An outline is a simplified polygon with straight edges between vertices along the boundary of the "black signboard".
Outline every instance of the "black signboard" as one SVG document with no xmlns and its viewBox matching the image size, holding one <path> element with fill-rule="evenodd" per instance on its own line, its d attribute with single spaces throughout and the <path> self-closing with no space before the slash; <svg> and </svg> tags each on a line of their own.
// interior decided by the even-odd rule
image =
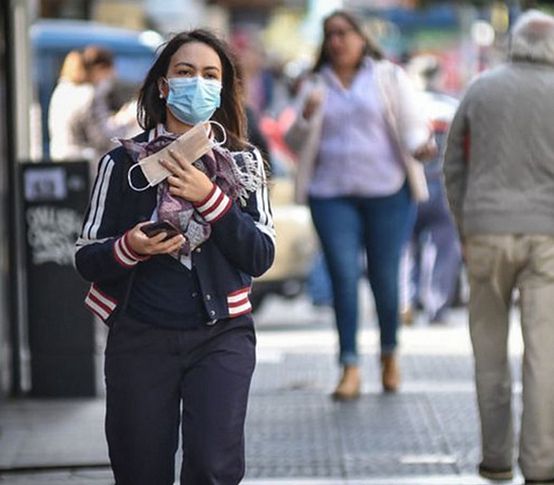
<svg viewBox="0 0 554 485">
<path fill-rule="evenodd" d="M 74 266 L 74 247 L 88 203 L 90 179 L 88 162 L 41 163 L 22 164 L 23 215 L 25 231 L 29 345 L 31 357 L 31 395 L 43 397 L 71 397 L 95 395 L 94 335 L 93 317 L 82 305 L 89 285 L 77 275 Z"/>
</svg>

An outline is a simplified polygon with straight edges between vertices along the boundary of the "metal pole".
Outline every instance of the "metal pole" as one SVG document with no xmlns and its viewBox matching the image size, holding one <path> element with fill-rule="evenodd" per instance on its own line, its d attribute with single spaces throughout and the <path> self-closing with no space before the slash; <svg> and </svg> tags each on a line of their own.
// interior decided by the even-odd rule
<svg viewBox="0 0 554 485">
<path fill-rule="evenodd" d="M 20 180 L 18 165 L 21 158 L 28 156 L 28 126 L 25 122 L 28 117 L 29 106 L 24 97 L 28 95 L 24 81 L 27 77 L 21 63 L 28 57 L 21 47 L 21 39 L 28 38 L 28 28 L 26 24 L 27 12 L 26 2 L 19 0 L 12 0 L 1 3 L 5 9 L 3 17 L 6 40 L 7 90 L 7 105 L 6 120 L 7 124 L 8 184 L 8 241 L 9 261 L 8 265 L 10 334 L 11 346 L 11 395 L 20 396 L 25 392 L 25 371 L 22 358 L 27 347 L 25 340 L 26 318 L 26 305 L 24 243 L 22 225 L 21 195 Z"/>
<path fill-rule="evenodd" d="M 17 243 L 15 234 L 17 205 L 17 194 L 12 182 L 16 179 L 15 152 L 15 135 L 13 131 L 14 124 L 9 121 L 14 119 L 15 111 L 14 101 L 15 95 L 15 81 L 12 75 L 15 55 L 11 41 L 13 37 L 12 16 L 9 2 L 2 2 L 3 31 L 5 36 L 7 73 L 6 78 L 6 115 L 7 145 L 7 171 L 9 183 L 7 184 L 8 192 L 8 280 L 11 284 L 9 286 L 9 307 L 8 314 L 10 330 L 11 362 L 11 371 L 10 388 L 11 394 L 16 396 L 22 394 L 21 381 L 21 362 L 19 349 L 21 338 L 19 325 L 18 268 L 15 256 L 17 252 Z"/>
</svg>

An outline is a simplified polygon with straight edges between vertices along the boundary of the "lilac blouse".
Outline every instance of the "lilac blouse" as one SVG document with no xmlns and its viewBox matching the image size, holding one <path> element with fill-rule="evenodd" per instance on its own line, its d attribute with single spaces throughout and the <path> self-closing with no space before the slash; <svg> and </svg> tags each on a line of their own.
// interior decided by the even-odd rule
<svg viewBox="0 0 554 485">
<path fill-rule="evenodd" d="M 405 179 L 405 174 L 402 163 L 393 146 L 385 123 L 383 107 L 373 75 L 373 61 L 367 57 L 348 89 L 344 87 L 329 66 L 322 68 L 321 75 L 326 87 L 322 131 L 315 171 L 309 189 L 310 196 L 318 197 L 356 196 L 373 197 L 392 195 L 402 187 Z"/>
</svg>

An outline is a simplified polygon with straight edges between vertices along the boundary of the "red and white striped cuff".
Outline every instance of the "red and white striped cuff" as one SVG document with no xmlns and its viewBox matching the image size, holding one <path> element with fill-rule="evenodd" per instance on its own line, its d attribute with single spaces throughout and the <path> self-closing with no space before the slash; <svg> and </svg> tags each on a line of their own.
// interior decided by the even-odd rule
<svg viewBox="0 0 554 485">
<path fill-rule="evenodd" d="M 128 242 L 128 232 L 115 241 L 113 249 L 115 258 L 118 263 L 122 266 L 126 268 L 130 268 L 134 266 L 140 262 L 149 259 L 150 256 L 146 255 L 147 256 L 141 255 L 132 250 Z"/>
<path fill-rule="evenodd" d="M 204 200 L 194 203 L 196 209 L 207 222 L 212 223 L 221 218 L 232 206 L 232 201 L 215 183 L 210 193 Z"/>
<path fill-rule="evenodd" d="M 100 318 L 104 321 L 106 321 L 117 306 L 117 302 L 115 300 L 99 290 L 94 284 L 92 284 L 85 300 L 85 305 Z"/>
<path fill-rule="evenodd" d="M 227 302 L 229 314 L 231 318 L 239 316 L 251 312 L 252 308 L 249 298 L 250 287 L 246 287 L 230 293 L 227 297 Z"/>
</svg>

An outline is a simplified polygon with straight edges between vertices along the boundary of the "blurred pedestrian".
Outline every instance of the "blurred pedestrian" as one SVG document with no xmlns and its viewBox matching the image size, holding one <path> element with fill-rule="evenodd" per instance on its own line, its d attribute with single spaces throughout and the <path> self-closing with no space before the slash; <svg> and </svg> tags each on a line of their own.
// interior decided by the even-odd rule
<svg viewBox="0 0 554 485">
<path fill-rule="evenodd" d="M 76 266 L 82 276 L 93 283 L 85 304 L 110 326 L 105 356 L 106 430 L 111 462 L 117 485 L 173 485 L 175 457 L 181 425 L 183 450 L 180 484 L 237 485 L 244 475 L 244 424 L 249 387 L 255 363 L 255 338 L 249 293 L 252 277 L 267 271 L 274 257 L 274 234 L 263 163 L 258 150 L 246 142 L 246 124 L 236 67 L 226 44 L 206 30 L 194 30 L 177 34 L 162 49 L 146 77 L 139 96 L 139 120 L 145 131 L 107 154 L 101 161 L 89 208 L 77 246 Z M 214 121 L 226 132 L 226 145 L 216 143 Z M 162 221 L 165 228 L 156 235 L 148 219 Z M 172 143 L 179 137 L 180 149 L 158 154 Z"/>
<path fill-rule="evenodd" d="M 104 47 L 89 45 L 83 50 L 83 57 L 88 77 L 94 88 L 94 95 L 88 111 L 86 120 L 81 121 L 88 145 L 94 150 L 95 159 L 116 146 L 114 139 L 129 137 L 138 133 L 140 129 L 136 120 L 136 98 L 135 87 L 118 79 L 112 52 Z"/>
<path fill-rule="evenodd" d="M 131 136 L 137 133 L 139 129 L 136 119 L 136 104 L 129 89 L 118 86 L 112 53 L 106 49 L 90 45 L 83 52 L 71 51 L 67 56 L 62 67 L 59 81 L 53 93 L 49 108 L 50 157 L 57 161 L 83 159 L 94 160 L 116 146 L 114 138 Z"/>
<path fill-rule="evenodd" d="M 260 117 L 271 105 L 273 101 L 274 87 L 275 81 L 271 72 L 267 69 L 266 62 L 266 54 L 261 36 L 257 31 L 250 29 L 242 29 L 234 32 L 231 40 L 233 48 L 236 53 L 241 65 L 246 102 L 247 106 L 251 109 L 256 117 Z"/>
<path fill-rule="evenodd" d="M 89 80 L 82 53 L 74 49 L 67 54 L 62 65 L 58 82 L 53 92 L 49 106 L 49 118 L 48 122 L 50 138 L 50 155 L 53 160 L 65 160 L 89 158 L 92 156 L 91 150 L 86 141 L 86 137 L 82 129 L 81 120 L 86 119 L 94 96 L 94 88 Z"/>
<path fill-rule="evenodd" d="M 360 392 L 359 358 L 356 339 L 358 319 L 358 282 L 363 262 L 362 247 L 366 251 L 368 276 L 373 291 L 379 321 L 383 390 L 396 391 L 399 385 L 399 372 L 396 357 L 398 314 L 398 275 L 400 254 L 414 216 L 414 204 L 406 178 L 407 171 L 420 174 L 416 182 L 425 183 L 422 170 L 408 154 L 424 157 L 430 155 L 433 149 L 429 127 L 416 101 L 416 95 L 403 70 L 384 59 L 378 44 L 363 32 L 360 22 L 348 11 L 335 11 L 323 21 L 323 43 L 310 80 L 301 88 L 298 117 L 287 136 L 290 146 L 298 152 L 299 160 L 296 195 L 299 202 L 308 201 L 332 281 L 334 307 L 340 347 L 339 361 L 342 367 L 342 377 L 332 396 L 338 400 L 357 398 Z M 412 188 L 426 189 L 413 183 Z"/>
<path fill-rule="evenodd" d="M 429 193 L 429 199 L 418 204 L 415 225 L 401 267 L 401 315 L 404 323 L 411 323 L 416 309 L 421 308 L 431 324 L 445 323 L 447 311 L 455 300 L 459 287 L 461 267 L 461 249 L 456 228 L 449 209 L 443 182 L 442 167 L 447 131 L 458 104 L 457 100 L 441 91 L 439 85 L 442 69 L 438 58 L 427 55 L 414 57 L 407 66 L 407 71 L 423 90 L 423 103 L 432 123 L 434 135 L 437 145 L 437 155 L 427 162 L 424 167 Z"/>
<path fill-rule="evenodd" d="M 513 439 L 512 390 L 508 352 L 508 337 L 512 295 L 516 288 L 520 294 L 521 325 L 525 350 L 523 354 L 522 396 L 523 406 L 519 452 L 519 464 L 527 483 L 554 483 L 554 321 L 552 306 L 554 299 L 554 17 L 532 10 L 522 15 L 512 29 L 509 62 L 479 76 L 468 89 L 454 118 L 448 139 L 444 170 L 448 198 L 463 240 L 470 282 L 469 315 L 471 338 L 475 360 L 475 376 L 481 424 L 482 454 L 479 472 L 483 477 L 495 480 L 507 480 L 512 477 Z"/>
<path fill-rule="evenodd" d="M 272 90 L 271 79 L 267 77 L 263 64 L 264 57 L 260 38 L 252 32 L 238 31 L 231 37 L 231 46 L 240 64 L 244 93 L 247 124 L 248 138 L 260 151 L 264 159 L 271 165 L 271 158 L 267 140 L 260 128 L 261 117 L 271 98 Z"/>
</svg>

